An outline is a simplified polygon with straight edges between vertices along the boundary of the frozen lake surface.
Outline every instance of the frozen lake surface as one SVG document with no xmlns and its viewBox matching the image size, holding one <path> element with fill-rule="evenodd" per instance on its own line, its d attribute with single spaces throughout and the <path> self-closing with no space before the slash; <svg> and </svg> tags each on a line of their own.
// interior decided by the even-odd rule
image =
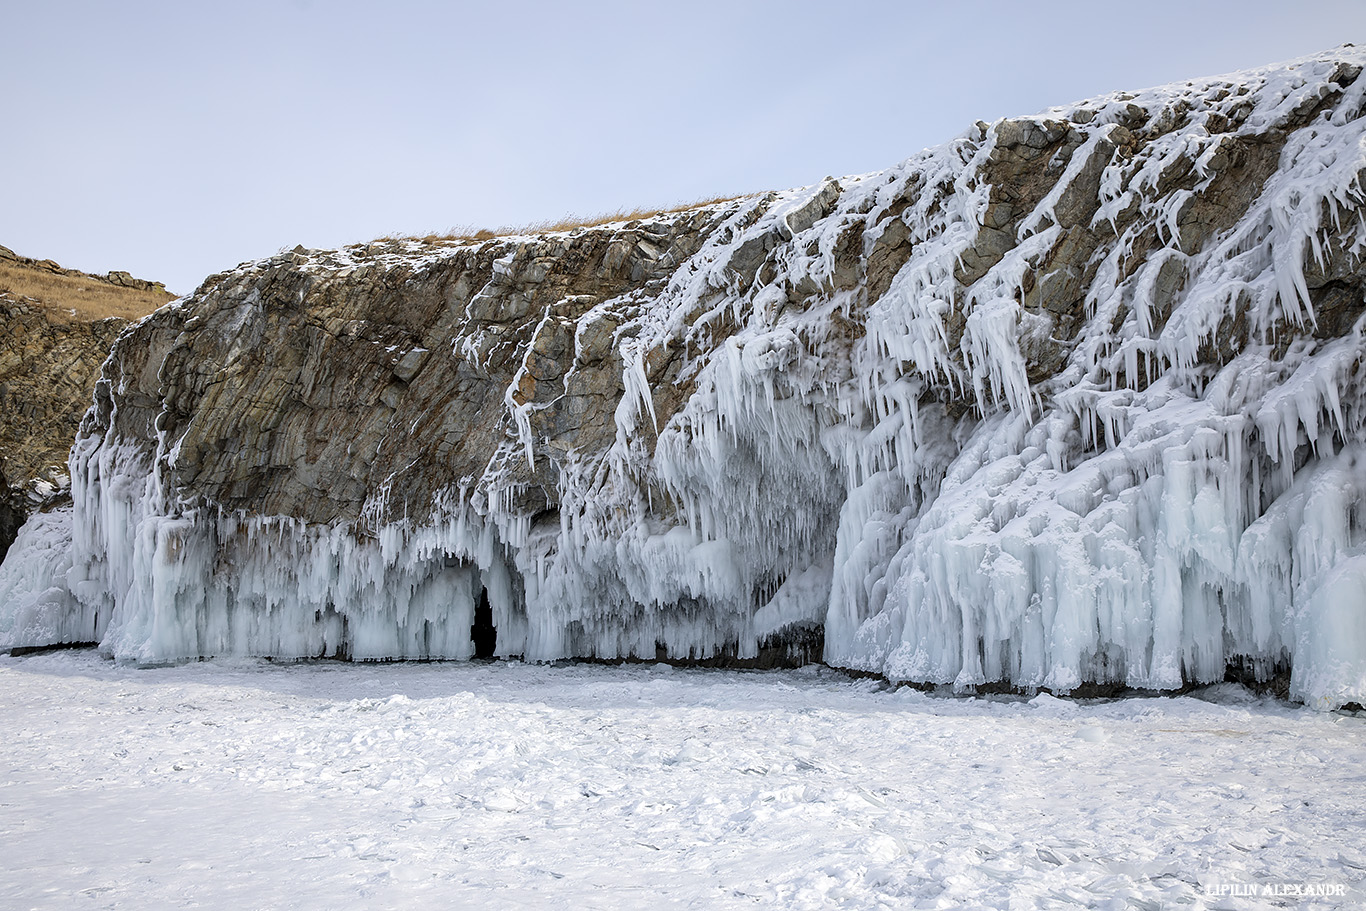
<svg viewBox="0 0 1366 911">
<path fill-rule="evenodd" d="M 940 698 L 818 668 L 761 673 L 679 670 L 661 666 L 533 666 L 514 662 L 389 665 L 205 663 L 150 670 L 122 669 L 86 650 L 0 660 L 0 908 L 642 908 L 1163 908 L 1358 907 L 1366 895 L 1366 718 L 1301 710 L 1222 685 L 1188 696 L 1086 704 L 1053 698 Z"/>
</svg>

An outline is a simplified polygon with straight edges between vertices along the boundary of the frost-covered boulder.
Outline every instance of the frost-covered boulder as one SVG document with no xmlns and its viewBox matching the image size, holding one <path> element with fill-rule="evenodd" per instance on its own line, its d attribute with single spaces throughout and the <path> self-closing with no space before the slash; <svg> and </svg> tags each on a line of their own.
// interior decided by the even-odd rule
<svg viewBox="0 0 1366 911">
<path fill-rule="evenodd" d="M 1290 668 L 1292 695 L 1323 707 L 1366 699 L 1363 376 L 1366 224 L 1366 53 L 1347 47 L 1274 67 L 1102 98 L 976 127 L 887 171 L 622 223 L 541 236 L 373 244 L 329 252 L 298 250 L 209 278 L 191 297 L 146 319 L 117 343 L 71 457 L 74 509 L 67 587 L 116 659 L 153 663 L 209 654 L 466 658 L 481 610 L 497 629 L 496 652 L 543 660 L 571 656 L 753 659 L 823 632 L 825 661 L 895 679 L 971 688 L 991 681 L 1064 692 L 1090 682 L 1160 689 L 1223 678 L 1230 665 L 1262 677 Z"/>
</svg>

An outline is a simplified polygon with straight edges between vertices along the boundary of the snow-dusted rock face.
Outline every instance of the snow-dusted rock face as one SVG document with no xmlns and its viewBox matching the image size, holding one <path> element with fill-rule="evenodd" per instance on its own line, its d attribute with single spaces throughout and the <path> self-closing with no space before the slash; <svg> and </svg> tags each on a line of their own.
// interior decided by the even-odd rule
<svg viewBox="0 0 1366 911">
<path fill-rule="evenodd" d="M 884 172 L 596 229 L 457 245 L 392 242 L 331 252 L 296 251 L 210 278 L 190 298 L 145 320 L 117 343 L 71 457 L 74 503 L 67 603 L 50 596 L 47 621 L 25 623 L 60 639 L 68 609 L 119 659 L 152 664 L 203 655 L 469 657 L 476 607 L 487 598 L 500 655 L 749 659 L 823 630 L 825 661 L 902 680 L 971 687 L 994 681 L 1066 692 L 1092 681 L 1163 690 L 1223 678 L 1229 665 L 1263 677 L 1290 666 L 1292 695 L 1323 707 L 1366 699 L 1366 413 L 1363 402 L 1366 52 L 1344 48 L 1280 66 L 1099 99 L 976 128 Z"/>
</svg>

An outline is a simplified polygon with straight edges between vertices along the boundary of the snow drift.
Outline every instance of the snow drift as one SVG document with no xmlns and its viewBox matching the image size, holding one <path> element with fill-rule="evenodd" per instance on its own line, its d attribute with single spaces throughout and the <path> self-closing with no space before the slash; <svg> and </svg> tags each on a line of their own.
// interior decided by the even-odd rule
<svg viewBox="0 0 1366 911">
<path fill-rule="evenodd" d="M 1088 682 L 1160 689 L 1222 679 L 1230 665 L 1263 678 L 1291 668 L 1291 695 L 1323 708 L 1366 699 L 1366 435 L 1363 431 L 1366 53 L 1347 47 L 1274 67 L 1101 98 L 972 129 L 887 171 L 622 223 L 535 237 L 377 243 L 327 252 L 300 249 L 208 279 L 196 293 L 142 321 L 115 345 L 71 456 L 70 548 L 53 547 L 57 516 L 19 540 L 0 574 L 0 645 L 94 637 L 115 659 L 148 664 L 222 654 L 375 658 L 468 658 L 473 613 L 485 603 L 497 629 L 496 651 L 542 661 L 569 656 L 752 659 L 823 630 L 825 661 L 902 681 L 1071 691 Z"/>
</svg>

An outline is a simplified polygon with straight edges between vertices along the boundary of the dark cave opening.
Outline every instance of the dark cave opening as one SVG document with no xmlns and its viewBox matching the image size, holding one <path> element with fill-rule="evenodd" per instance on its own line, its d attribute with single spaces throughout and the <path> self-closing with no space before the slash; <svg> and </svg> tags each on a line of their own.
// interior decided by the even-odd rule
<svg viewBox="0 0 1366 911">
<path fill-rule="evenodd" d="M 485 659 L 494 657 L 496 649 L 497 633 L 488 596 L 487 589 L 481 589 L 479 601 L 474 613 L 474 622 L 471 628 L 471 639 L 474 644 L 474 658 Z"/>
</svg>

